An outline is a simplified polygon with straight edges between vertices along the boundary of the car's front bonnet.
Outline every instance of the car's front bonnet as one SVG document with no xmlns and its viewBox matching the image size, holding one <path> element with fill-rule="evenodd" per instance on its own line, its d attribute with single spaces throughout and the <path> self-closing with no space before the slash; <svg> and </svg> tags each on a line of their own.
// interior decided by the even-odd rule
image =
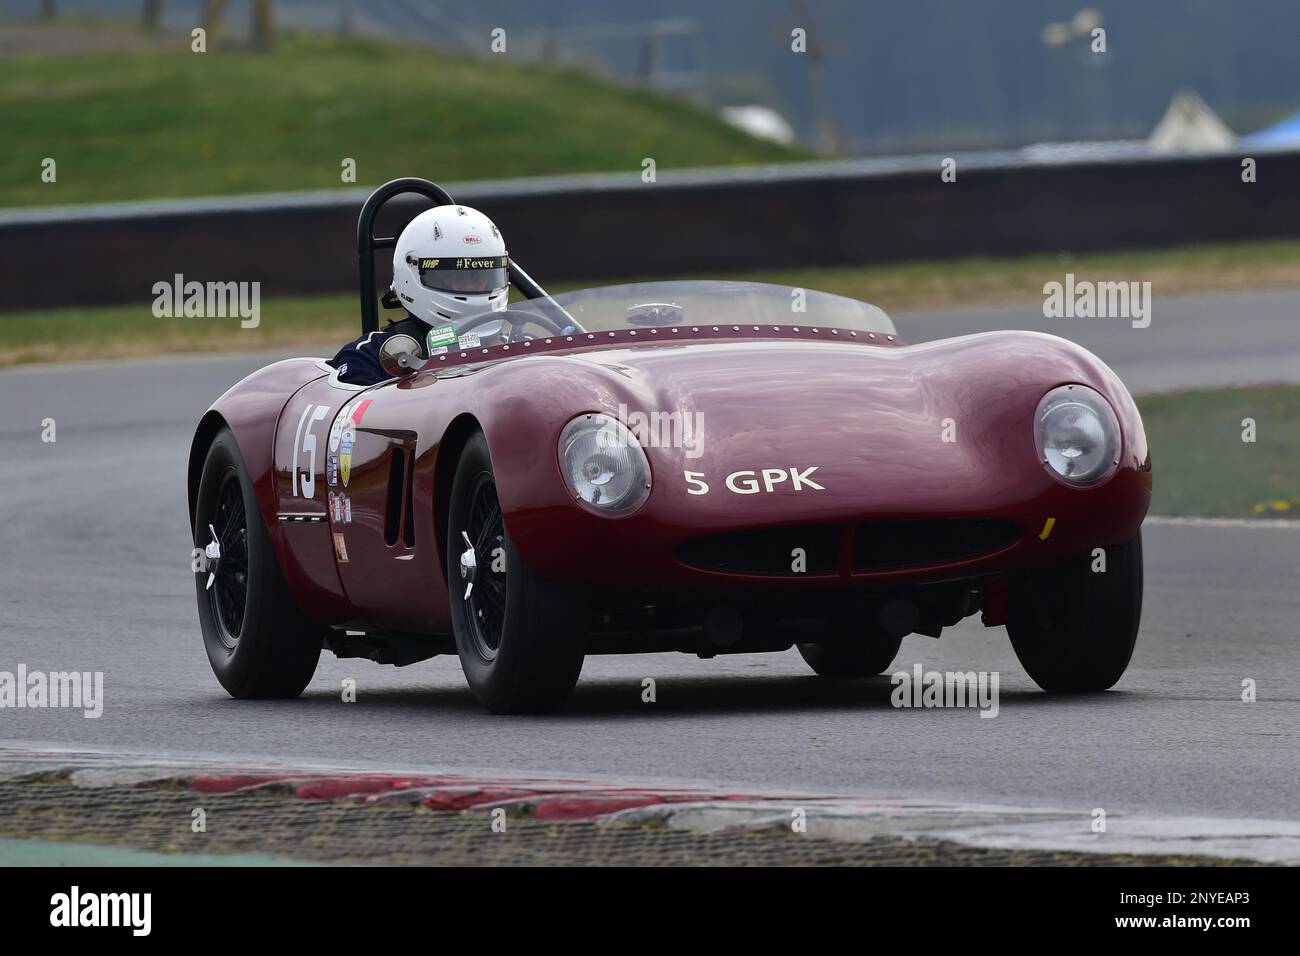
<svg viewBox="0 0 1300 956">
<path fill-rule="evenodd" d="M 601 411 L 623 420 L 639 437 L 652 465 L 653 488 L 646 504 L 632 516 L 614 519 L 592 514 L 567 495 L 558 479 L 558 463 L 539 469 L 534 455 L 527 485 L 500 473 L 511 532 L 528 560 L 555 576 L 570 577 L 677 574 L 682 542 L 745 528 L 848 524 L 875 519 L 996 518 L 1016 523 L 1041 558 L 1117 542 L 1137 529 L 1149 499 L 1149 466 L 1145 440 L 1128 395 L 1109 370 L 1089 353 L 1059 339 L 1030 333 L 995 333 L 903 348 L 829 344 L 750 343 L 596 352 L 570 359 L 558 402 L 573 412 Z M 1050 476 L 1035 456 L 1032 415 L 1039 398 L 1053 386 L 1078 381 L 1102 390 L 1116 406 L 1126 435 L 1121 464 L 1108 483 L 1081 491 Z"/>
</svg>

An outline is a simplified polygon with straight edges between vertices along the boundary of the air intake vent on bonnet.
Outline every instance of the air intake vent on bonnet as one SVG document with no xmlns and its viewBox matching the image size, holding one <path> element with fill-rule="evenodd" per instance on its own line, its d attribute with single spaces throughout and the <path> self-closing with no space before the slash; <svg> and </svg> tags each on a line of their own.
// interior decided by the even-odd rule
<svg viewBox="0 0 1300 956">
<path fill-rule="evenodd" d="M 970 559 L 1000 550 L 1015 542 L 1020 537 L 1021 529 L 1012 522 L 996 519 L 929 519 L 921 520 L 863 522 L 856 528 L 854 547 L 854 571 L 867 571 L 930 565 Z"/>
</svg>

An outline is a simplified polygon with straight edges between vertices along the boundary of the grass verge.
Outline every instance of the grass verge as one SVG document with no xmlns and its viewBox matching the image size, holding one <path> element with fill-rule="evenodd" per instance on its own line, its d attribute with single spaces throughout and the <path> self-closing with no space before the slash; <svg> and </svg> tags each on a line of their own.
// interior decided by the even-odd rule
<svg viewBox="0 0 1300 956">
<path fill-rule="evenodd" d="M 1154 479 L 1152 513 L 1171 516 L 1300 518 L 1300 385 L 1278 385 L 1191 391 L 1145 396 L 1137 398 L 1152 452 Z M 1254 421 L 1254 442 L 1243 441 L 1246 418 Z"/>
<path fill-rule="evenodd" d="M 401 176 L 420 175 L 444 181 L 613 170 L 640 171 L 643 157 L 654 157 L 660 168 L 756 163 L 811 158 L 807 150 L 759 140 L 729 125 L 710 111 L 684 101 L 614 84 L 581 72 L 519 63 L 506 57 L 458 58 L 425 49 L 370 41 L 288 35 L 266 54 L 215 47 L 202 54 L 190 52 L 188 34 L 129 49 L 0 57 L 0 125 L 8 148 L 0 152 L 0 207 L 341 187 L 343 160 L 355 160 L 355 183 L 377 183 Z M 42 160 L 49 156 L 57 161 L 57 182 L 41 182 Z"/>
<path fill-rule="evenodd" d="M 1034 256 L 1004 259 L 977 258 L 820 269 L 799 269 L 729 276 L 827 291 L 874 303 L 891 312 L 971 305 L 1042 301 L 1042 285 L 1069 270 L 1083 277 L 1152 279 L 1154 293 L 1162 296 L 1197 292 L 1300 286 L 1300 241 L 1266 241 L 1076 256 Z M 151 312 L 152 298 L 121 306 L 0 313 L 0 366 L 37 362 L 135 357 L 188 352 L 244 352 L 267 348 L 309 348 L 334 346 L 356 335 L 359 324 L 356 295 L 350 293 L 296 298 L 263 298 L 260 327 L 243 330 L 235 319 L 155 319 Z M 555 293 L 583 283 L 547 284 Z"/>
</svg>

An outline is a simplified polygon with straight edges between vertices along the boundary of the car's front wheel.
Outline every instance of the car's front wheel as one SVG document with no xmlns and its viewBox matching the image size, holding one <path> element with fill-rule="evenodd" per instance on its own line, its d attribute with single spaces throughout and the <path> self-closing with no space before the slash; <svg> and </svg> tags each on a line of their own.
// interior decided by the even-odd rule
<svg viewBox="0 0 1300 956">
<path fill-rule="evenodd" d="M 1105 549 L 1104 564 L 1091 553 L 1058 567 L 1021 574 L 1009 583 L 1007 629 L 1018 659 L 1031 678 L 1045 691 L 1065 693 L 1104 691 L 1116 683 L 1130 662 L 1140 622 L 1143 590 L 1143 563 L 1140 533 L 1127 542 Z"/>
<path fill-rule="evenodd" d="M 447 561 L 454 636 L 465 677 L 478 702 L 495 713 L 543 712 L 558 709 L 568 699 L 578 679 L 584 661 L 587 635 L 587 605 L 583 595 L 544 579 L 526 564 L 506 530 L 485 436 L 477 432 L 462 451 L 452 485 L 448 522 Z"/>
<path fill-rule="evenodd" d="M 321 651 L 323 628 L 309 620 L 294 603 L 285 583 L 233 433 L 223 427 L 210 445 L 200 479 L 194 517 L 194 547 L 208 554 L 207 567 L 196 567 L 196 586 L 200 621 L 208 659 L 219 682 L 233 698 L 296 698 L 311 680 Z"/>
</svg>

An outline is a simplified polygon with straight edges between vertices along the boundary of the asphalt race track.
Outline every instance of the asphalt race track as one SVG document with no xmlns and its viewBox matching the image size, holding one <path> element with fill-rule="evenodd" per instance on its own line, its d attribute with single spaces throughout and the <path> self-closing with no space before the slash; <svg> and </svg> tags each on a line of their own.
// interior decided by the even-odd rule
<svg viewBox="0 0 1300 956">
<path fill-rule="evenodd" d="M 1040 304 L 1005 307 L 978 307 L 936 312 L 900 313 L 894 317 L 901 334 L 909 343 L 998 329 L 1029 329 L 1053 333 L 1081 344 L 1102 358 L 1119 374 L 1133 393 L 1157 392 L 1197 386 L 1216 387 L 1239 383 L 1300 382 L 1300 339 L 1295 320 L 1300 311 L 1300 293 L 1282 290 L 1225 293 L 1184 297 L 1162 297 L 1154 287 L 1150 326 L 1136 329 L 1128 318 L 1045 318 Z"/>
<path fill-rule="evenodd" d="M 1070 700 L 1049 699 L 1020 670 L 1003 630 L 968 622 L 935 639 L 906 638 L 896 667 L 1001 672 L 999 717 L 981 720 L 976 710 L 901 710 L 890 707 L 888 678 L 836 684 L 815 679 L 795 652 L 700 660 L 683 655 L 590 658 L 570 708 L 551 718 L 504 718 L 480 712 L 451 657 L 399 669 L 325 656 L 302 701 L 240 703 L 226 697 L 209 670 L 197 629 L 183 473 L 192 429 L 203 409 L 230 384 L 270 359 L 262 355 L 20 369 L 0 373 L 0 612 L 0 669 L 104 671 L 106 710 L 99 720 L 66 710 L 0 710 L 0 739 L 122 750 L 443 767 L 726 781 L 755 785 L 1004 803 L 1300 820 L 1300 748 L 1291 729 L 1300 724 L 1300 587 L 1300 525 L 1150 522 L 1145 532 L 1147 581 L 1144 625 L 1132 666 L 1114 692 Z M 1152 329 L 1096 328 L 1100 320 L 1076 320 L 1088 334 L 1078 334 L 1138 390 L 1300 377 L 1295 293 L 1250 293 L 1157 303 Z M 946 327 L 965 332 L 988 322 L 1042 329 L 1031 310 L 964 310 Z M 902 333 L 913 341 L 938 336 L 939 317 L 920 317 Z M 340 681 L 358 682 L 357 703 L 340 702 Z M 42 444 L 40 422 L 57 420 L 57 443 Z M 657 680 L 658 702 L 642 703 L 641 680 Z M 1245 677 L 1258 682 L 1257 703 L 1239 700 Z"/>
</svg>

